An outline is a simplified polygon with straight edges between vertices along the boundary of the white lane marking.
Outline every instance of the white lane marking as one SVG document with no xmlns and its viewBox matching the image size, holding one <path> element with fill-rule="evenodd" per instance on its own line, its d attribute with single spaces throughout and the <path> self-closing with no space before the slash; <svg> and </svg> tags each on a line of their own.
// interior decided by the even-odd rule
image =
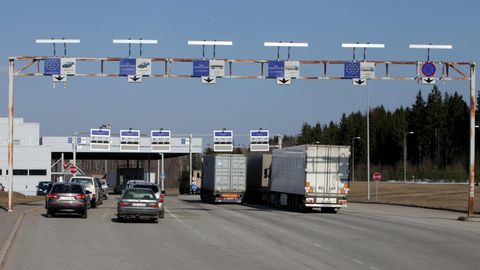
<svg viewBox="0 0 480 270">
<path fill-rule="evenodd" d="M 331 248 L 325 247 L 319 244 L 315 243 L 313 245 L 317 247 L 321 248 L 328 251 L 333 251 Z"/>
<path fill-rule="evenodd" d="M 363 266 L 363 262 L 355 259 L 352 259 L 352 261 L 358 264 L 362 264 Z"/>
<path fill-rule="evenodd" d="M 193 230 L 193 228 L 189 225 L 185 223 L 185 222 L 181 220 L 174 214 L 170 211 L 169 210 L 169 209 L 165 207 L 165 209 L 167 212 L 169 214 L 177 221 L 184 226 L 191 230 Z"/>
</svg>

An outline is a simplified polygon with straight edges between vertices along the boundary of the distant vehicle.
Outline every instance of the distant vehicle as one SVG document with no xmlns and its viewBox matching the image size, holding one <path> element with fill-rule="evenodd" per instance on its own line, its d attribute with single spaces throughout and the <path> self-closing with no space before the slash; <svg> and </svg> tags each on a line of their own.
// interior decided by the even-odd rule
<svg viewBox="0 0 480 270">
<path fill-rule="evenodd" d="M 73 62 L 67 62 L 61 66 L 64 68 L 68 68 L 72 67 L 75 63 Z"/>
<path fill-rule="evenodd" d="M 50 181 L 40 181 L 36 187 L 37 187 L 37 190 L 36 195 L 39 196 L 46 195 L 48 192 L 48 188 L 51 183 Z"/>
<path fill-rule="evenodd" d="M 146 184 L 150 183 L 144 180 L 129 180 L 128 182 L 127 180 L 126 186 L 125 184 L 124 190 L 128 188 L 132 188 L 134 185 L 139 184 Z"/>
<path fill-rule="evenodd" d="M 155 194 L 155 196 L 159 202 L 158 204 L 159 206 L 159 218 L 164 218 L 164 199 L 165 199 L 164 195 L 160 190 L 158 186 L 152 183 L 143 183 L 141 184 L 135 184 L 134 183 L 133 188 L 147 188 L 152 190 Z"/>
<path fill-rule="evenodd" d="M 86 191 L 81 184 L 75 183 L 55 183 L 52 188 L 47 197 L 47 217 L 51 217 L 60 212 L 65 213 L 74 213 L 81 214 L 83 218 L 87 218 L 88 200 L 87 195 L 88 191 Z"/>
<path fill-rule="evenodd" d="M 139 67 L 137 68 L 146 68 L 151 64 L 147 62 L 143 62 L 137 66 Z"/>
<path fill-rule="evenodd" d="M 100 185 L 101 183 L 101 188 L 103 191 L 103 199 L 106 200 L 108 199 L 109 195 L 109 189 L 106 179 L 99 179 Z"/>
<path fill-rule="evenodd" d="M 302 211 L 309 210 L 313 208 L 319 208 L 323 211 L 336 213 L 341 208 L 347 206 L 348 184 L 348 175 L 350 152 L 350 146 L 326 145 L 302 145 L 273 150 L 269 185 L 270 189 L 270 204 L 275 207 L 285 207 L 290 210 L 295 211 Z"/>
<path fill-rule="evenodd" d="M 95 208 L 98 204 L 99 206 L 99 197 L 97 191 L 97 187 L 96 187 L 94 178 L 85 176 L 77 176 L 72 178 L 71 178 L 70 182 L 73 183 L 78 183 L 82 185 L 86 190 L 90 192 L 90 200 L 91 200 L 90 204 L 92 208 Z"/>
<path fill-rule="evenodd" d="M 234 154 L 220 154 L 222 155 L 210 156 L 205 156 L 203 165 L 200 196 L 203 202 L 218 203 L 226 202 L 237 203 L 242 203 L 243 197 L 246 190 L 246 158 L 244 155 Z"/>
<path fill-rule="evenodd" d="M 154 193 L 151 189 L 147 188 L 127 188 L 124 192 L 117 206 L 117 215 L 119 220 L 122 221 L 128 218 L 147 218 L 151 220 L 156 223 L 158 222 L 159 214 L 159 208 L 158 204 L 159 202 Z"/>
</svg>

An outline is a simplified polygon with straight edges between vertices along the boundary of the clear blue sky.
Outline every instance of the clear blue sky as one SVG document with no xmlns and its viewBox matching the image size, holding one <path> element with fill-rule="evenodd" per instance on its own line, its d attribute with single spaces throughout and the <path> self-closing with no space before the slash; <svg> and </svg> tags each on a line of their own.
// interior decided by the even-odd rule
<svg viewBox="0 0 480 270">
<path fill-rule="evenodd" d="M 113 38 L 141 37 L 160 40 L 157 46 L 145 46 L 144 55 L 154 57 L 201 57 L 201 47 L 186 46 L 187 40 L 209 39 L 232 40 L 235 46 L 218 48 L 217 58 L 274 59 L 275 49 L 263 47 L 263 41 L 292 40 L 310 43 L 310 47 L 293 50 L 292 59 L 318 59 L 351 60 L 351 50 L 339 47 L 342 42 L 368 41 L 386 44 L 386 50 L 369 50 L 367 58 L 386 60 L 425 60 L 426 51 L 408 49 L 408 43 L 453 43 L 454 49 L 450 51 L 434 51 L 431 56 L 435 60 L 459 60 L 478 61 L 479 34 L 475 29 L 480 23 L 478 14 L 479 4 L 475 1 L 279 1 L 192 1 L 84 1 L 3 1 L 0 11 L 0 57 L 1 115 L 7 115 L 7 57 L 19 55 L 52 55 L 51 46 L 34 43 L 35 38 L 63 37 L 81 39 L 81 44 L 68 47 L 70 56 L 127 56 L 127 46 L 111 44 Z M 354 88 L 349 81 L 295 81 L 289 87 L 278 87 L 273 80 L 256 80 L 222 79 L 214 86 L 203 86 L 198 79 L 147 79 L 141 84 L 128 84 L 125 78 L 69 78 L 67 89 L 62 86 L 53 89 L 50 77 L 15 78 L 15 115 L 28 121 L 41 123 L 41 135 L 68 135 L 75 131 L 83 131 L 111 122 L 114 132 L 124 128 L 137 128 L 146 132 L 155 128 L 171 129 L 175 133 L 210 133 L 212 129 L 226 128 L 233 129 L 236 134 L 261 127 L 274 133 L 297 134 L 302 123 L 337 121 L 342 114 L 365 109 L 365 88 Z M 419 88 L 428 93 L 429 88 L 410 82 L 373 82 L 369 84 L 372 106 L 383 104 L 388 109 L 411 105 Z M 468 82 L 452 82 L 440 86 L 443 92 L 458 90 L 463 96 L 468 96 Z M 96 66 L 79 66 L 77 71 L 88 72 L 98 71 Z"/>
</svg>

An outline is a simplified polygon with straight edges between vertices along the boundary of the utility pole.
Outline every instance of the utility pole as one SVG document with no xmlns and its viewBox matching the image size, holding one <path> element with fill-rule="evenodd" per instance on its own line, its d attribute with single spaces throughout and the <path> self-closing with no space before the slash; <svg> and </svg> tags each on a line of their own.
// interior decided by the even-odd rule
<svg viewBox="0 0 480 270">
<path fill-rule="evenodd" d="M 78 169 L 76 162 L 76 158 L 77 142 L 77 138 L 78 132 L 74 132 L 72 143 L 73 151 L 73 166 L 74 166 Z M 76 171 L 74 174 L 73 172 L 73 177 L 77 176 L 76 175 Z"/>
<path fill-rule="evenodd" d="M 409 134 L 413 134 L 415 133 L 411 131 L 409 132 L 405 132 L 404 135 L 404 183 L 406 183 L 406 179 L 407 163 L 407 135 Z"/>
<path fill-rule="evenodd" d="M 189 137 L 189 185 L 191 188 L 192 182 L 193 173 L 192 166 L 192 135 L 190 132 Z"/>
</svg>

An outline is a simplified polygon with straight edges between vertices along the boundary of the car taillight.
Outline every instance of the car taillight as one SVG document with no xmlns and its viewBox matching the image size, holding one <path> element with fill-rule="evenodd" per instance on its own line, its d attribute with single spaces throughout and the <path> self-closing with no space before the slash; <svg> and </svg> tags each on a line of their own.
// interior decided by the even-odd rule
<svg viewBox="0 0 480 270">
<path fill-rule="evenodd" d="M 75 199 L 80 200 L 78 199 L 83 199 L 81 200 L 86 199 L 86 195 L 85 194 L 81 194 L 76 196 L 75 195 Z"/>
<path fill-rule="evenodd" d="M 149 208 L 150 207 L 157 208 L 159 207 L 158 204 L 158 203 L 154 202 L 156 203 L 148 203 Z"/>
<path fill-rule="evenodd" d="M 129 203 L 127 202 L 123 202 L 121 201 L 117 204 L 120 206 L 129 206 Z"/>
<path fill-rule="evenodd" d="M 160 194 L 159 202 L 162 203 L 164 202 L 164 194 Z"/>
<path fill-rule="evenodd" d="M 55 195 L 57 194 L 50 193 L 48 196 L 49 200 L 50 199 L 58 198 L 60 196 Z"/>
</svg>

